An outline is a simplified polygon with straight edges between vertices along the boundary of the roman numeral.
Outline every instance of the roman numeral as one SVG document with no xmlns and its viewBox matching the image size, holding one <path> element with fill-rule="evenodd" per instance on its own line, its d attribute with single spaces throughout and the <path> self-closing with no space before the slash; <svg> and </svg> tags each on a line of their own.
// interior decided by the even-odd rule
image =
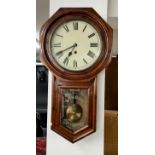
<svg viewBox="0 0 155 155">
<path fill-rule="evenodd" d="M 89 39 L 95 35 L 95 33 L 93 33 L 88 36 Z"/>
<path fill-rule="evenodd" d="M 73 67 L 76 68 L 77 66 L 77 61 L 75 59 L 73 62 Z"/>
<path fill-rule="evenodd" d="M 69 32 L 69 30 L 66 24 L 65 26 L 64 24 L 63 28 L 68 32 Z"/>
<path fill-rule="evenodd" d="M 90 47 L 98 47 L 98 43 L 90 43 Z"/>
<path fill-rule="evenodd" d="M 86 24 L 83 30 L 83 32 L 84 32 L 87 26 Z"/>
<path fill-rule="evenodd" d="M 73 24 L 74 30 L 78 30 L 78 22 L 73 22 Z"/>
<path fill-rule="evenodd" d="M 83 61 L 87 64 L 89 63 L 83 58 Z"/>
<path fill-rule="evenodd" d="M 52 47 L 61 47 L 61 43 L 56 43 L 52 45 L 54 46 Z"/>
<path fill-rule="evenodd" d="M 63 37 L 62 35 L 56 34 L 56 36 Z"/>
<path fill-rule="evenodd" d="M 92 58 L 96 57 L 95 56 L 95 54 L 91 51 L 90 51 L 86 54 Z"/>
<path fill-rule="evenodd" d="M 63 62 L 65 65 L 68 65 L 69 59 L 70 58 L 66 57 Z"/>
</svg>

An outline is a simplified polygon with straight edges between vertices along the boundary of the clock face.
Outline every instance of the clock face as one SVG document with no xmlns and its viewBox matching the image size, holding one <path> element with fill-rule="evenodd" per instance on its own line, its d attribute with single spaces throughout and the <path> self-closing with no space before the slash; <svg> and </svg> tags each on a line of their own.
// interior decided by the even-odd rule
<svg viewBox="0 0 155 155">
<path fill-rule="evenodd" d="M 53 33 L 50 38 L 49 51 L 51 52 L 47 53 L 55 59 L 55 60 L 61 67 L 70 71 L 81 71 L 86 69 L 92 66 L 96 62 L 99 57 L 101 53 L 102 47 L 102 41 L 100 35 L 93 25 L 89 24 L 89 23 L 82 20 L 72 20 L 63 23 L 57 27 Z"/>
</svg>

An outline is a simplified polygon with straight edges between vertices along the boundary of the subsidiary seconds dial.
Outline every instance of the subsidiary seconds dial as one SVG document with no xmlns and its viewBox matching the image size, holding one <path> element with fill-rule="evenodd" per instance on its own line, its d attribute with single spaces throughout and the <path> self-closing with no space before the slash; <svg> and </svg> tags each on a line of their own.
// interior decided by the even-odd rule
<svg viewBox="0 0 155 155">
<path fill-rule="evenodd" d="M 57 64 L 63 68 L 72 71 L 81 71 L 86 69 L 92 66 L 96 62 L 99 57 L 101 53 L 102 47 L 102 43 L 101 38 L 99 34 L 93 25 L 82 20 L 71 20 L 61 24 L 57 27 L 53 33 L 50 38 L 49 51 L 49 55 L 53 57 Z"/>
</svg>

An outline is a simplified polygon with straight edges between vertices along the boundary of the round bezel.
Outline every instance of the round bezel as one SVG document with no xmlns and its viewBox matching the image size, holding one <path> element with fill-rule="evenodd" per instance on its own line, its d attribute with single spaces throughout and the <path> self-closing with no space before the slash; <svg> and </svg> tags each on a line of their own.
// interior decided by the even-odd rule
<svg viewBox="0 0 155 155">
<path fill-rule="evenodd" d="M 45 64 L 54 74 L 60 78 L 64 78 L 70 80 L 83 80 L 92 78 L 95 76 L 108 65 L 111 59 L 111 55 L 112 37 L 112 30 L 110 26 L 92 9 L 90 8 L 61 8 L 44 24 L 41 30 L 40 35 L 41 52 L 41 56 L 42 60 Z M 49 54 L 50 51 L 49 46 L 50 40 L 52 35 L 59 25 L 70 20 L 81 20 L 86 22 L 93 26 L 101 37 L 101 44 L 103 44 L 100 55 L 94 64 L 90 67 L 83 70 L 77 71 L 73 71 L 66 69 L 59 65 L 52 55 Z"/>
</svg>

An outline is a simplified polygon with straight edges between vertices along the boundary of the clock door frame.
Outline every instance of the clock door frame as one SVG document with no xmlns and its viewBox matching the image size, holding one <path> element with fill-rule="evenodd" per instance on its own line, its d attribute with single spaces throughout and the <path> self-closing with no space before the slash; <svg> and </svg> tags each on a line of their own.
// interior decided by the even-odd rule
<svg viewBox="0 0 155 155">
<path fill-rule="evenodd" d="M 53 76 L 53 85 L 52 104 L 51 125 L 51 129 L 62 136 L 68 140 L 73 143 L 96 131 L 96 78 L 86 82 L 74 82 L 62 81 Z M 87 89 L 88 93 L 88 125 L 81 128 L 73 132 L 63 126 L 62 125 L 61 120 L 61 116 L 62 96 L 61 91 L 63 88 L 80 89 Z"/>
</svg>

